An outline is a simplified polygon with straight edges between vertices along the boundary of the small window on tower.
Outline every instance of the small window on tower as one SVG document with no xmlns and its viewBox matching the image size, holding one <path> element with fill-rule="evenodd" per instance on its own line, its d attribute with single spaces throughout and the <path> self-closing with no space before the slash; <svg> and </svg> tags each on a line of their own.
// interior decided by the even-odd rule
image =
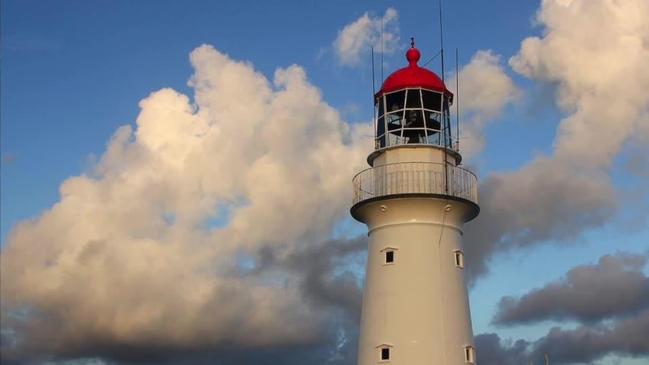
<svg viewBox="0 0 649 365">
<path fill-rule="evenodd" d="M 465 358 L 465 362 L 468 364 L 475 364 L 475 350 L 473 346 L 465 346 L 464 351 Z"/>
<path fill-rule="evenodd" d="M 390 358 L 390 349 L 388 348 L 382 348 L 381 351 L 381 360 L 389 360 Z"/>
<path fill-rule="evenodd" d="M 380 361 L 389 361 L 390 359 L 390 348 L 386 346 L 381 346 L 380 349 L 379 357 Z"/>
<path fill-rule="evenodd" d="M 461 250 L 457 250 L 455 251 L 454 252 L 454 256 L 455 266 L 459 268 L 464 268 L 464 256 L 462 251 Z"/>
<path fill-rule="evenodd" d="M 394 247 L 386 247 L 379 251 L 382 256 L 382 264 L 385 265 L 389 265 L 394 264 L 394 263 L 396 259 L 396 252 L 398 249 Z"/>
<path fill-rule="evenodd" d="M 385 263 L 393 263 L 394 261 L 394 251 L 386 251 L 385 254 Z"/>
</svg>

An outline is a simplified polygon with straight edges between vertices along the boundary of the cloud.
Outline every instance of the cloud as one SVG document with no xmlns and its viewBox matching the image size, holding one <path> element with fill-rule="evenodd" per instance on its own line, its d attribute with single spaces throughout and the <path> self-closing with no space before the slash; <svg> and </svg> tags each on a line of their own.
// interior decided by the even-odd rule
<svg viewBox="0 0 649 365">
<path fill-rule="evenodd" d="M 567 2 L 545 0 L 537 19 L 547 27 L 544 38 L 530 37 L 523 41 L 519 53 L 509 61 L 512 67 L 522 75 L 534 79 L 558 84 L 557 104 L 571 114 L 561 122 L 559 134 L 555 142 L 557 156 L 569 158 L 589 167 L 608 166 L 623 144 L 640 126 L 649 105 L 649 96 L 646 92 L 649 81 L 649 70 L 645 67 L 649 51 L 649 20 L 642 15 L 649 11 L 649 4 L 642 0 L 634 0 L 621 2 L 607 1 L 596 2 L 578 0 Z"/>
<path fill-rule="evenodd" d="M 609 324 L 583 325 L 571 330 L 565 330 L 558 327 L 553 328 L 544 336 L 538 340 L 533 342 L 523 340 L 511 341 L 504 341 L 495 333 L 482 334 L 475 336 L 478 362 L 485 365 L 496 365 L 523 364 L 531 362 L 542 363 L 546 354 L 552 364 L 577 364 L 592 363 L 612 354 L 623 357 L 640 358 L 645 358 L 649 356 L 649 311 L 644 311 L 636 316 Z"/>
<path fill-rule="evenodd" d="M 298 272 L 303 281 L 300 286 L 306 298 L 313 302 L 317 308 L 324 308 L 329 307 L 342 310 L 353 323 L 359 323 L 362 297 L 361 287 L 357 277 L 348 269 L 354 265 L 342 265 L 338 260 L 347 258 L 351 255 L 359 253 L 366 256 L 367 236 L 363 235 L 352 240 L 337 240 L 327 241 L 322 244 L 308 247 L 291 255 L 287 260 L 287 266 Z M 335 272 L 337 267 L 347 267 L 347 270 L 337 274 Z"/>
<path fill-rule="evenodd" d="M 501 325 L 511 325 L 546 320 L 577 320 L 583 322 L 597 322 L 607 319 L 631 316 L 649 308 L 649 279 L 642 270 L 647 261 L 647 257 L 639 255 L 620 254 L 616 255 L 607 255 L 601 258 L 597 264 L 578 266 L 570 270 L 565 278 L 548 284 L 541 288 L 533 290 L 519 298 L 507 297 L 502 298 L 494 322 Z"/>
<path fill-rule="evenodd" d="M 474 341 L 476 348 L 477 360 L 484 365 L 518 365 L 528 363 L 529 356 L 528 349 L 530 344 L 523 340 L 519 340 L 514 343 L 504 343 L 496 333 L 487 333 L 475 336 Z"/>
<path fill-rule="evenodd" d="M 363 55 L 367 53 L 372 46 L 376 53 L 392 54 L 397 48 L 399 41 L 398 13 L 395 9 L 390 7 L 386 11 L 382 17 L 376 16 L 372 16 L 367 12 L 353 22 L 347 25 L 339 32 L 337 37 L 333 43 L 333 48 L 337 57 L 341 64 L 348 66 L 354 66 L 359 64 Z"/>
<path fill-rule="evenodd" d="M 574 363 L 591 363 L 609 354 L 613 354 L 636 357 L 644 357 L 649 356 L 649 309 L 634 317 L 616 322 L 612 325 L 582 326 L 572 330 L 565 330 L 558 328 L 553 328 L 546 336 L 535 343 L 535 352 L 538 356 L 547 353 L 553 363 L 569 364 Z"/>
<path fill-rule="evenodd" d="M 570 243 L 583 231 L 602 225 L 616 215 L 616 193 L 610 178 L 610 169 L 623 147 L 631 149 L 635 134 L 646 129 L 646 117 L 649 112 L 649 69 L 645 65 L 649 55 L 649 19 L 640 15 L 649 12 L 649 4 L 642 0 L 618 1 L 558 1 L 548 0 L 543 2 L 537 16 L 544 29 L 542 37 L 529 37 L 523 41 L 519 53 L 510 59 L 510 65 L 520 74 L 533 80 L 556 85 L 557 103 L 566 116 L 560 122 L 552 153 L 547 156 L 538 156 L 519 170 L 493 174 L 485 180 L 480 189 L 482 212 L 476 221 L 467 227 L 467 266 L 473 279 L 487 271 L 486 263 L 493 253 L 516 247 L 536 244 L 552 240 Z"/>
<path fill-rule="evenodd" d="M 497 334 L 482 334 L 475 337 L 479 360 L 483 364 L 523 364 L 530 360 L 541 361 L 546 353 L 552 363 L 566 364 L 581 363 L 592 363 L 609 355 L 637 357 L 649 356 L 649 279 L 642 271 L 648 256 L 620 253 L 601 257 L 597 264 L 577 266 L 569 271 L 564 279 L 550 283 L 539 289 L 535 289 L 517 299 L 506 297 L 501 300 L 495 322 L 504 325 L 523 324 L 544 320 L 577 320 L 577 328 L 569 329 L 554 326 L 546 335 L 535 341 L 502 341 Z"/>
<path fill-rule="evenodd" d="M 476 344 L 482 344 L 490 358 L 494 358 L 494 363 L 498 363 L 499 356 L 512 356 L 521 364 L 525 356 L 531 359 L 541 359 L 547 353 L 553 363 L 567 364 L 578 363 L 591 363 L 611 354 L 634 357 L 649 356 L 649 279 L 642 271 L 647 261 L 647 255 L 618 254 L 602 256 L 597 264 L 577 266 L 569 270 L 565 278 L 548 284 L 541 288 L 533 290 L 519 298 L 506 297 L 501 300 L 494 322 L 505 325 L 522 324 L 545 320 L 565 321 L 570 320 L 578 321 L 575 329 L 553 328 L 544 336 L 534 342 L 518 341 L 513 345 L 501 344 L 497 335 L 482 335 L 476 337 Z"/>
<path fill-rule="evenodd" d="M 1 255 L 3 360 L 102 356 L 139 361 L 164 347 L 162 354 L 218 348 L 224 345 L 243 349 L 255 347 L 301 348 L 327 342 L 332 335 L 331 320 L 339 298 L 314 298 L 310 285 L 346 285 L 350 298 L 358 291 L 345 276 L 332 275 L 335 284 L 321 278 L 327 270 L 337 270 L 331 261 L 312 268 L 288 259 L 328 240 L 334 224 L 346 215 L 351 193 L 349 178 L 360 169 L 371 143 L 366 136 L 369 125 L 350 125 L 342 121 L 337 112 L 323 101 L 319 90 L 309 83 L 303 69 L 297 66 L 277 70 L 271 83 L 248 63 L 236 61 L 209 46 L 202 46 L 191 52 L 193 100 L 171 89 L 161 89 L 141 101 L 135 128 L 126 125 L 115 132 L 98 164 L 86 174 L 67 179 L 60 187 L 60 201 L 35 219 L 18 224 L 10 234 Z M 257 270 L 259 254 L 270 246 L 281 265 L 269 270 Z"/>
<path fill-rule="evenodd" d="M 505 72 L 500 62 L 500 57 L 491 50 L 479 50 L 472 58 L 470 62 L 459 71 L 459 77 L 460 89 L 458 101 L 462 106 L 461 133 L 461 140 L 460 145 L 462 154 L 465 160 L 469 160 L 481 151 L 485 143 L 483 133 L 485 126 L 498 117 L 506 106 L 517 100 L 520 96 L 520 91 L 514 84 L 512 80 Z"/>
<path fill-rule="evenodd" d="M 605 172 L 576 170 L 560 161 L 546 157 L 540 157 L 518 171 L 492 174 L 480 184 L 480 193 L 481 215 L 466 227 L 466 255 L 470 263 L 467 268 L 471 281 L 487 272 L 487 261 L 493 254 L 514 248 L 523 247 L 558 239 L 561 244 L 574 244 L 581 233 L 588 228 L 601 226 L 612 218 L 616 212 L 616 194 L 608 176 Z"/>
</svg>

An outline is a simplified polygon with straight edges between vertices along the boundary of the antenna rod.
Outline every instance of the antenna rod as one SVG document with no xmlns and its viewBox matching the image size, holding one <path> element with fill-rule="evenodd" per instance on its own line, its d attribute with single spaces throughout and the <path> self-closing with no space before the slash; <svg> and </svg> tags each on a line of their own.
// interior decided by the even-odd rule
<svg viewBox="0 0 649 365">
<path fill-rule="evenodd" d="M 458 152 L 459 150 L 460 131 L 459 128 L 460 113 L 459 82 L 459 65 L 458 67 L 459 51 L 456 47 L 455 58 L 456 80 L 456 93 L 455 97 L 456 109 L 456 146 Z"/>
<path fill-rule="evenodd" d="M 444 164 L 445 186 L 445 193 L 449 195 L 448 150 L 450 144 L 452 144 L 450 130 L 450 124 L 448 108 L 448 99 L 446 93 L 446 89 L 443 92 L 443 111 L 442 116 L 444 140 Z M 443 85 L 445 85 L 444 53 L 443 36 L 442 7 L 442 0 L 439 0 L 439 13 L 440 35 L 440 47 L 441 69 L 441 76 Z"/>
<path fill-rule="evenodd" d="M 383 81 L 384 80 L 383 75 L 384 59 L 383 61 L 384 53 L 384 21 L 382 16 L 381 21 L 381 38 L 380 36 L 381 44 L 381 60 L 380 58 L 381 64 L 381 81 Z"/>
<path fill-rule="evenodd" d="M 443 34 L 443 30 L 442 9 L 442 0 L 439 0 L 438 5 L 439 3 L 439 13 L 440 35 L 440 45 L 441 51 L 440 49 L 441 61 L 441 76 L 443 82 L 445 80 L 444 69 L 444 51 Z"/>
<path fill-rule="evenodd" d="M 374 47 L 371 47 L 371 60 L 372 80 L 372 98 L 374 99 L 376 93 L 375 88 L 375 71 L 374 52 Z"/>
</svg>

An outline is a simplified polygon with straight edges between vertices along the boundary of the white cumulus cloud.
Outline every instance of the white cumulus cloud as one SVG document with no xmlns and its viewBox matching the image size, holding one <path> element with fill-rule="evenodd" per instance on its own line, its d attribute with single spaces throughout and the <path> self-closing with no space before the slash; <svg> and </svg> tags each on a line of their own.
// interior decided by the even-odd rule
<svg viewBox="0 0 649 365">
<path fill-rule="evenodd" d="M 477 272 L 485 270 L 484 261 L 480 259 L 502 248 L 536 243 L 551 239 L 568 242 L 587 229 L 601 225 L 615 215 L 617 198 L 610 174 L 611 167 L 623 148 L 639 149 L 638 142 L 645 140 L 637 135 L 646 133 L 649 110 L 649 67 L 649 16 L 649 4 L 646 0 L 606 1 L 574 0 L 570 1 L 544 0 L 538 14 L 538 22 L 544 27 L 543 36 L 525 38 L 517 55 L 510 59 L 510 64 L 519 74 L 539 82 L 556 84 L 557 104 L 565 114 L 556 133 L 553 151 L 549 156 L 539 156 L 517 171 L 494 174 L 483 183 L 481 198 L 484 209 L 475 224 L 469 227 L 468 236 L 480 244 L 469 245 L 478 264 L 472 267 Z"/>
<path fill-rule="evenodd" d="M 135 128 L 121 126 L 115 133 L 99 163 L 89 173 L 67 179 L 60 187 L 60 201 L 35 219 L 18 224 L 11 233 L 1 255 L 3 355 L 82 354 L 118 343 L 135 348 L 150 346 L 211 346 L 222 343 L 260 346 L 311 343 L 322 334 L 326 313 L 305 301 L 297 278 L 280 269 L 262 274 L 241 274 L 254 267 L 259 250 L 270 247 L 278 258 L 328 239 L 334 224 L 346 215 L 351 196 L 350 178 L 360 167 L 369 148 L 368 125 L 350 125 L 342 121 L 337 111 L 323 101 L 319 90 L 309 83 L 303 69 L 297 66 L 277 70 L 271 83 L 248 63 L 236 61 L 210 46 L 200 46 L 189 56 L 195 72 L 189 83 L 196 93 L 192 99 L 171 89 L 160 89 L 141 101 Z M 12 348 L 5 348 L 4 335 L 15 332 Z"/>
<path fill-rule="evenodd" d="M 469 63 L 461 68 L 459 72 L 459 82 L 460 90 L 457 100 L 461 105 L 461 137 L 460 144 L 461 152 L 465 160 L 469 160 L 480 152 L 484 146 L 485 141 L 483 131 L 487 124 L 496 120 L 500 115 L 505 107 L 518 99 L 521 93 L 512 80 L 505 72 L 500 62 L 500 57 L 491 50 L 480 50 L 474 55 Z M 454 88 L 455 84 L 448 87 Z M 451 80 L 456 78 L 452 76 Z"/>
<path fill-rule="evenodd" d="M 398 13 L 394 8 L 388 8 L 383 16 L 373 16 L 367 12 L 357 19 L 343 28 L 339 33 L 333 44 L 334 51 L 340 62 L 344 65 L 351 66 L 358 65 L 364 55 L 369 54 L 370 47 L 374 48 L 375 53 L 379 53 L 392 54 L 397 48 L 399 41 L 399 36 Z"/>
</svg>

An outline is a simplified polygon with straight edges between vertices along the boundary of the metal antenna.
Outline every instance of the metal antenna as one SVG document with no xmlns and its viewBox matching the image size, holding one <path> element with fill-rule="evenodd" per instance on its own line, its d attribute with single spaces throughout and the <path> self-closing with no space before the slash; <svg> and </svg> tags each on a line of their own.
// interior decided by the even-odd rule
<svg viewBox="0 0 649 365">
<path fill-rule="evenodd" d="M 440 36 L 440 44 L 441 66 L 441 75 L 442 81 L 445 81 L 444 66 L 444 51 L 443 34 L 443 30 L 442 9 L 442 0 L 439 0 L 438 5 L 439 3 L 439 14 Z"/>
<path fill-rule="evenodd" d="M 452 143 L 451 138 L 450 123 L 448 111 L 448 99 L 446 93 L 446 89 L 443 92 L 443 111 L 442 115 L 444 140 L 444 164 L 445 186 L 445 193 L 448 194 L 449 192 L 448 153 L 449 143 Z M 441 76 L 443 85 L 445 85 L 444 51 L 443 38 L 442 8 L 442 0 L 439 0 L 439 13 L 440 35 Z"/>
<path fill-rule="evenodd" d="M 381 78 L 382 82 L 384 80 L 383 76 L 384 60 L 383 61 L 384 53 L 384 21 L 382 16 L 381 19 L 381 34 L 380 38 L 381 44 Z"/>
<path fill-rule="evenodd" d="M 444 54 L 443 31 L 443 19 L 442 4 L 442 0 L 439 0 L 439 13 L 440 35 L 440 42 L 441 74 L 441 78 L 443 83 L 445 84 L 445 59 Z M 444 119 L 445 139 L 445 147 L 451 147 L 448 145 L 452 145 L 451 129 L 450 124 L 449 115 L 446 115 Z M 445 112 L 448 113 L 448 111 Z"/>
<path fill-rule="evenodd" d="M 425 66 L 439 56 L 441 52 L 437 52 L 435 55 L 423 63 L 422 66 L 423 67 Z"/>
<path fill-rule="evenodd" d="M 374 52 L 374 47 L 371 47 L 371 61 L 372 81 L 372 98 L 374 98 L 376 93 L 375 90 L 375 71 Z"/>
<path fill-rule="evenodd" d="M 460 114 L 459 81 L 459 65 L 458 67 L 459 51 L 456 47 L 455 57 L 456 81 L 456 93 L 455 97 L 456 109 L 456 148 L 458 152 L 459 150 L 460 132 L 459 128 Z"/>
</svg>

